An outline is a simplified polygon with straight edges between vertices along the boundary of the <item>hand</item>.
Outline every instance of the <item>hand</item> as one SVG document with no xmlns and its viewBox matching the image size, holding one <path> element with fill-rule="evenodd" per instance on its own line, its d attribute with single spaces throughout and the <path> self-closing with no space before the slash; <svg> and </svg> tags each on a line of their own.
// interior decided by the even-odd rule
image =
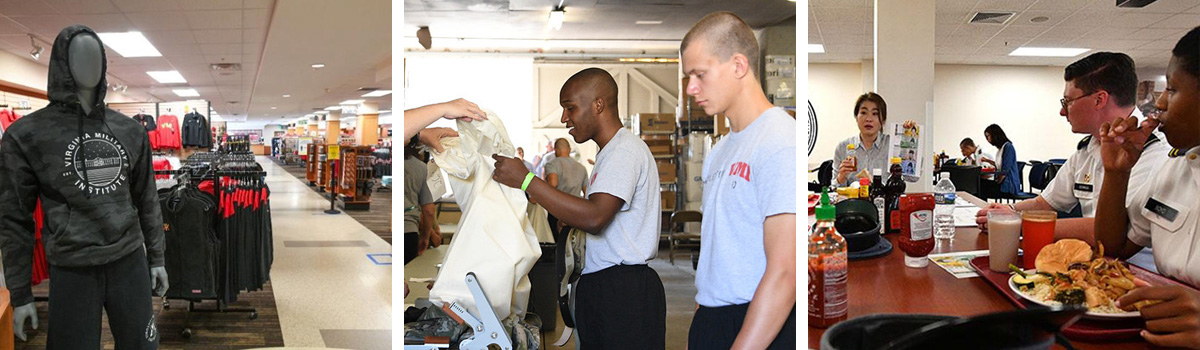
<svg viewBox="0 0 1200 350">
<path fill-rule="evenodd" d="M 987 214 L 989 211 L 998 210 L 1013 210 L 1013 208 L 1008 205 L 1001 204 L 997 203 L 992 203 L 985 207 L 979 210 L 976 215 L 976 220 L 978 227 L 981 231 L 981 233 L 987 233 L 987 225 L 988 221 Z"/>
<path fill-rule="evenodd" d="M 404 294 L 403 294 L 405 298 L 410 294 L 410 289 L 406 282 L 403 282 L 404 288 Z"/>
<path fill-rule="evenodd" d="M 24 324 L 27 319 L 31 319 L 32 328 L 36 330 L 38 327 L 38 321 L 36 307 L 32 302 L 24 305 L 14 308 L 13 315 L 14 324 L 13 325 L 14 335 L 22 341 L 26 341 L 27 339 L 24 329 Z"/>
<path fill-rule="evenodd" d="M 595 161 L 592 159 L 588 159 L 587 162 L 591 165 L 595 165 Z"/>
<path fill-rule="evenodd" d="M 520 188 L 526 177 L 530 172 L 519 159 L 506 157 L 496 154 L 492 156 L 495 161 L 493 176 L 493 180 L 510 187 L 516 188 Z"/>
<path fill-rule="evenodd" d="M 1170 347 L 1184 347 L 1192 349 L 1200 349 L 1200 296 L 1182 286 L 1160 286 L 1152 287 L 1136 288 L 1117 300 L 1117 306 L 1127 310 L 1132 310 L 1134 303 L 1145 300 L 1161 300 L 1161 303 L 1145 306 L 1139 311 L 1146 322 L 1146 329 L 1140 334 L 1149 342 L 1157 346 Z"/>
<path fill-rule="evenodd" d="M 420 232 L 418 236 L 417 249 L 417 254 L 418 256 L 424 253 L 428 249 L 431 236 L 430 229 L 420 229 Z"/>
<path fill-rule="evenodd" d="M 839 183 L 844 183 L 847 179 L 848 175 L 856 170 L 855 162 L 851 158 L 847 157 L 846 159 L 843 159 L 839 167 L 838 174 L 837 178 Z"/>
<path fill-rule="evenodd" d="M 443 238 L 441 233 L 438 224 L 434 223 L 433 228 L 431 232 L 429 240 L 431 246 L 435 248 L 440 246 L 443 242 Z"/>
<path fill-rule="evenodd" d="M 150 272 L 154 293 L 160 296 L 164 296 L 169 287 L 167 271 L 166 271 L 165 267 L 151 267 Z"/>
<path fill-rule="evenodd" d="M 438 105 L 441 116 L 447 119 L 457 119 L 467 121 L 475 121 L 487 119 L 486 114 L 476 104 L 461 98 L 442 103 Z"/>
<path fill-rule="evenodd" d="M 440 139 L 447 137 L 456 137 L 460 135 L 452 129 L 446 128 L 428 128 L 420 131 L 418 135 L 418 143 L 433 148 L 436 152 L 440 153 L 444 151 L 440 141 Z"/>
<path fill-rule="evenodd" d="M 1159 123 L 1157 119 L 1148 119 L 1139 125 L 1137 119 L 1133 116 L 1126 118 L 1121 118 L 1109 123 L 1103 124 L 1100 129 L 1101 154 L 1103 165 L 1106 171 L 1112 171 L 1128 173 L 1137 162 L 1143 150 L 1146 141 Z"/>
<path fill-rule="evenodd" d="M 903 128 L 912 128 L 916 126 L 917 125 L 916 121 L 912 120 L 907 120 L 902 124 Z"/>
</svg>

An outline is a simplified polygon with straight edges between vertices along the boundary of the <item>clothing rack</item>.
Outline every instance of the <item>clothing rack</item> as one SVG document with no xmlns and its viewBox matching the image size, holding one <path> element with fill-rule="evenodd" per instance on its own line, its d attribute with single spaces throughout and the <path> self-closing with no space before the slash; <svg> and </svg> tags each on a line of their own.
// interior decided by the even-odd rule
<svg viewBox="0 0 1200 350">
<path fill-rule="evenodd" d="M 165 174 L 186 177 L 189 184 L 193 179 L 198 183 L 208 180 L 213 181 L 219 221 L 223 203 L 222 193 L 223 179 L 240 178 L 256 178 L 265 188 L 265 180 L 266 172 L 259 170 L 220 170 L 221 166 L 227 163 L 238 162 L 254 162 L 253 154 L 235 153 L 196 153 L 184 161 L 180 169 L 170 170 L 156 170 L 154 174 Z M 237 284 L 219 284 L 216 298 L 186 299 L 180 299 L 188 302 L 184 323 L 184 328 L 180 334 L 186 339 L 190 338 L 193 332 L 189 326 L 192 312 L 205 313 L 248 313 L 248 319 L 257 319 L 258 315 L 256 308 L 230 308 L 223 296 L 230 292 L 227 288 L 238 288 L 233 295 L 240 294 L 241 290 Z M 229 276 L 231 271 L 235 267 L 221 260 L 219 271 L 221 278 Z M 217 305 L 215 309 L 196 308 L 196 302 L 201 302 L 205 300 L 215 300 Z M 170 303 L 164 300 L 164 308 L 169 308 Z M 233 253 L 225 250 L 220 256 Z"/>
</svg>

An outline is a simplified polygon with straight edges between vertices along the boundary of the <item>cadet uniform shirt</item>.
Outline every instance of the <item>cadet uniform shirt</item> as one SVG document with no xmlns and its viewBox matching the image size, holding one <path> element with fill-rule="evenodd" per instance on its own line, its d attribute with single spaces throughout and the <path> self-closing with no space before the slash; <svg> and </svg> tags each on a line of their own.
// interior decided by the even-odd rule
<svg viewBox="0 0 1200 350">
<path fill-rule="evenodd" d="M 1099 198 L 1104 172 L 1100 151 L 1100 141 L 1088 135 L 1079 143 L 1077 152 L 1073 153 L 1041 195 L 1056 211 L 1069 212 L 1080 204 L 1083 217 L 1095 217 L 1096 202 Z M 1144 149 L 1141 157 L 1131 171 L 1127 197 L 1134 197 L 1142 191 L 1146 191 L 1150 185 L 1154 170 L 1161 166 L 1166 159 L 1169 148 L 1161 133 L 1155 132 Z M 1127 207 L 1130 216 L 1137 215 L 1138 207 Z M 1142 114 L 1135 109 L 1133 116 L 1143 119 Z"/>
<path fill-rule="evenodd" d="M 645 264 L 656 256 L 660 231 L 661 215 L 659 184 L 655 161 L 646 144 L 627 129 L 622 128 L 598 154 L 587 190 L 588 197 L 598 193 L 606 193 L 625 201 L 608 225 L 598 234 L 587 234 L 587 247 L 583 274 L 593 273 L 615 265 L 638 265 Z"/>
<path fill-rule="evenodd" d="M 1127 198 L 1126 206 L 1136 209 L 1137 213 L 1129 215 L 1130 223 L 1129 239 L 1142 246 L 1153 247 L 1154 260 L 1159 273 L 1178 279 L 1194 287 L 1200 287 L 1200 242 L 1200 202 L 1196 197 L 1200 190 L 1200 146 L 1185 150 L 1172 150 L 1169 154 L 1170 158 L 1157 170 L 1152 178 L 1146 178 L 1150 188 Z M 1137 180 L 1131 175 L 1130 182 L 1131 187 Z"/>
<path fill-rule="evenodd" d="M 703 220 L 701 228 L 701 250 L 696 279 L 697 292 L 696 301 L 707 308 L 748 303 L 752 299 L 766 268 L 763 222 L 768 217 L 780 214 L 795 214 L 796 162 L 795 158 L 796 122 L 783 109 L 776 107 L 767 110 L 742 131 L 730 133 L 714 147 L 704 163 Z"/>
</svg>

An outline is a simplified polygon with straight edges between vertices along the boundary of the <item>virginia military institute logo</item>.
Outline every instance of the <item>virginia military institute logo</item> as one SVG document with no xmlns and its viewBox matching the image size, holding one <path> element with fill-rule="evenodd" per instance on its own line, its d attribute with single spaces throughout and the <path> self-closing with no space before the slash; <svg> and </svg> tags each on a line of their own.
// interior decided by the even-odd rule
<svg viewBox="0 0 1200 350">
<path fill-rule="evenodd" d="M 110 193 L 122 186 L 128 181 L 126 171 L 130 166 L 126 149 L 112 136 L 102 132 L 87 133 L 68 144 L 63 160 L 66 169 L 61 176 L 74 180 L 73 185 L 80 190 L 92 195 L 101 195 Z"/>
</svg>

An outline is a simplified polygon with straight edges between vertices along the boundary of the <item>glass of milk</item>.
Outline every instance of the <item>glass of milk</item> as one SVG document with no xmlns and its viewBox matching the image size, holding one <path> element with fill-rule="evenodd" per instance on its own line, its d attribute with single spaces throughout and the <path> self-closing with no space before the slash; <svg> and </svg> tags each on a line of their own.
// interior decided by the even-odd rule
<svg viewBox="0 0 1200 350">
<path fill-rule="evenodd" d="M 1021 231 L 1022 220 L 1020 215 L 1013 211 L 1001 210 L 992 210 L 987 213 L 988 219 L 988 243 L 990 270 L 997 272 L 1005 272 L 1009 270 L 1008 265 L 1016 261 Z"/>
</svg>

